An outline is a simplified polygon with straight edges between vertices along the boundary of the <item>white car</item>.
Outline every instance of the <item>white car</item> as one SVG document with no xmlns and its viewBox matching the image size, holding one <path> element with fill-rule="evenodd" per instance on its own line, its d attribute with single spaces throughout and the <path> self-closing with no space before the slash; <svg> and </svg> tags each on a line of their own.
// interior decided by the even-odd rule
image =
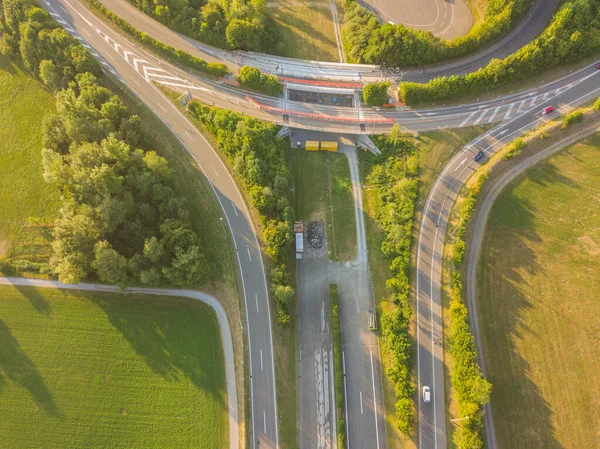
<svg viewBox="0 0 600 449">
<path fill-rule="evenodd" d="M 423 389 L 423 399 L 424 403 L 430 403 L 431 399 L 431 391 L 429 386 L 424 386 Z"/>
</svg>

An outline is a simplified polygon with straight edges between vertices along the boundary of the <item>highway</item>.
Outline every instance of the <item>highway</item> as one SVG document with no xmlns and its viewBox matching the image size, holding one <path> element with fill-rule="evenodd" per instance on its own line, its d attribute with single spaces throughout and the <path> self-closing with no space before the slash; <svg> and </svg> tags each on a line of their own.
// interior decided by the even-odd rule
<svg viewBox="0 0 600 449">
<path fill-rule="evenodd" d="M 488 189 L 486 194 L 481 196 L 479 200 L 480 205 L 473 221 L 473 235 L 467 251 L 467 257 L 466 296 L 469 313 L 469 317 L 478 349 L 479 361 L 484 377 L 486 373 L 485 361 L 482 356 L 484 350 L 481 340 L 481 335 L 478 323 L 476 278 L 480 252 L 488 216 L 497 197 L 507 185 L 517 177 L 530 168 L 572 144 L 590 135 L 600 131 L 600 126 L 596 123 L 580 130 L 576 133 L 561 140 L 519 163 L 506 172 Z M 487 430 L 487 449 L 498 449 L 493 423 L 492 404 L 487 404 L 484 417 Z"/>
<path fill-rule="evenodd" d="M 446 442 L 441 338 L 440 305 L 440 262 L 447 216 L 458 190 L 476 164 L 471 160 L 474 154 L 483 147 L 489 153 L 535 124 L 539 118 L 534 114 L 549 104 L 559 106 L 598 91 L 598 72 L 591 66 L 556 81 L 525 92 L 474 104 L 415 111 L 400 108 L 385 112 L 298 103 L 276 98 L 244 93 L 225 84 L 201 80 L 170 65 L 133 44 L 110 28 L 75 0 L 43 0 L 42 6 L 101 61 L 102 65 L 127 85 L 179 138 L 196 160 L 213 187 L 223 210 L 223 217 L 233 236 L 244 294 L 249 348 L 253 448 L 278 448 L 277 413 L 270 313 L 266 280 L 260 248 L 249 212 L 231 175 L 214 150 L 201 135 L 153 84 L 160 83 L 183 92 L 188 89 L 203 101 L 283 124 L 283 110 L 289 117 L 289 125 L 293 127 L 356 133 L 361 131 L 358 123 L 365 123 L 364 133 L 383 133 L 396 122 L 413 131 L 461 127 L 477 124 L 504 122 L 468 145 L 449 162 L 436 182 L 427 200 L 420 229 L 417 260 L 417 357 L 419 390 L 424 384 L 432 386 L 433 402 L 425 406 L 419 399 L 419 445 L 420 449 L 445 448 Z"/>
<path fill-rule="evenodd" d="M 152 295 L 184 297 L 200 301 L 208 305 L 213 309 L 218 320 L 224 355 L 229 421 L 229 449 L 236 449 L 240 448 L 239 433 L 239 421 L 236 386 L 233 344 L 230 327 L 226 312 L 219 300 L 203 292 L 191 290 L 148 288 L 129 288 L 124 291 L 115 286 L 85 283 L 79 284 L 64 284 L 57 281 L 36 279 L 4 277 L 0 276 L 0 285 L 36 288 L 47 288 L 76 291 L 87 291 L 100 292 L 123 295 L 129 293 Z"/>
<path fill-rule="evenodd" d="M 469 143 L 450 160 L 437 178 L 427 198 L 420 225 L 417 246 L 416 299 L 417 347 L 419 445 L 419 449 L 445 449 L 447 444 L 445 424 L 444 377 L 441 302 L 441 269 L 443 248 L 448 217 L 457 195 L 464 183 L 486 158 L 545 119 L 540 113 L 540 109 L 553 104 L 562 114 L 571 108 L 600 95 L 600 72 L 594 72 L 584 81 L 564 91 L 551 101 L 547 101 L 525 111 L 520 115 L 488 131 Z M 489 413 L 486 417 L 486 433 L 489 438 L 488 447 L 494 449 L 493 426 Z M 431 387 L 432 401 L 426 405 L 422 400 L 421 395 L 422 388 L 427 385 Z M 485 157 L 477 163 L 472 159 L 478 151 L 485 151 Z M 555 112 L 547 118 L 554 118 L 560 112 Z"/>
<path fill-rule="evenodd" d="M 106 69 L 117 76 L 173 131 L 197 162 L 211 185 L 221 205 L 224 221 L 233 237 L 246 309 L 246 325 L 248 336 L 248 345 L 250 380 L 250 393 L 252 420 L 253 448 L 278 448 L 277 411 L 270 311 L 267 286 L 261 251 L 248 208 L 229 171 L 215 151 L 197 130 L 150 81 L 150 77 L 144 76 L 145 62 L 121 58 L 115 51 L 115 43 L 121 52 L 136 53 L 137 49 L 120 36 L 112 32 L 95 16 L 86 9 L 67 0 L 54 0 L 41 3 L 62 26 L 81 40 L 101 61 Z"/>
</svg>

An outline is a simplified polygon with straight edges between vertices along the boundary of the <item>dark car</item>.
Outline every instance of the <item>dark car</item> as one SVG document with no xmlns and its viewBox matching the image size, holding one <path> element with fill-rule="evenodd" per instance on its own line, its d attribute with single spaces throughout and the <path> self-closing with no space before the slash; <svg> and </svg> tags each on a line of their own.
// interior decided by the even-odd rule
<svg viewBox="0 0 600 449">
<path fill-rule="evenodd" d="M 482 158 L 484 157 L 484 150 L 480 151 L 473 157 L 474 161 L 478 161 Z"/>
</svg>

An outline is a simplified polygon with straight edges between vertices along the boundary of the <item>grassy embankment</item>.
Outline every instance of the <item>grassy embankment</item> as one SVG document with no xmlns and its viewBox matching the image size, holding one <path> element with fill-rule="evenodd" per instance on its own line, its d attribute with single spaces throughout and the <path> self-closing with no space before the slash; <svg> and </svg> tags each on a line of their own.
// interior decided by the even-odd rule
<svg viewBox="0 0 600 449">
<path fill-rule="evenodd" d="M 600 134 L 595 134 L 526 172 L 501 193 L 491 211 L 483 243 L 481 261 L 478 271 L 478 299 L 486 365 L 494 388 L 491 399 L 499 444 L 517 448 L 542 447 L 593 447 L 597 441 L 597 434 L 588 430 L 600 421 L 600 408 L 595 398 L 600 394 L 598 330 L 600 326 L 600 307 L 597 300 L 600 295 L 600 216 L 597 209 L 600 178 Z"/>
<path fill-rule="evenodd" d="M 125 296 L 95 292 L 79 293 L 53 290 L 3 286 L 0 290 L 0 405 L 0 447 L 82 448 L 105 447 L 119 448 L 136 447 L 197 447 L 223 449 L 228 447 L 228 425 L 223 356 L 217 319 L 210 308 L 196 301 L 169 297 Z"/>
<path fill-rule="evenodd" d="M 422 133 L 419 140 L 415 142 L 419 156 L 419 176 L 418 199 L 414 218 L 415 226 L 413 236 L 414 241 L 418 231 L 418 224 L 425 199 L 437 175 L 454 153 L 470 140 L 482 132 L 485 127 L 473 127 L 469 128 L 440 132 Z M 383 238 L 383 232 L 374 219 L 375 213 L 375 187 L 364 182 L 366 177 L 372 167 L 364 163 L 360 166 L 363 191 L 363 200 L 367 243 L 369 251 L 369 263 L 377 306 L 378 314 L 381 314 L 382 308 L 391 294 L 391 290 L 386 287 L 386 280 L 392 277 L 389 268 L 390 261 L 381 253 L 381 242 Z M 401 434 L 397 429 L 394 418 L 396 397 L 393 387 L 386 376 L 382 376 L 387 423 L 387 444 L 390 449 L 416 448 L 416 442 Z M 386 356 L 382 352 L 382 361 L 385 369 Z M 413 261 L 416 253 L 416 248 L 413 243 Z M 412 330 L 414 335 L 414 325 Z"/>
<path fill-rule="evenodd" d="M 318 0 L 307 2 L 302 2 L 298 0 L 273 0 L 268 3 L 272 14 L 279 26 L 285 45 L 283 55 L 288 57 L 312 60 L 327 61 L 339 61 L 337 45 L 334 30 L 332 15 L 329 5 L 330 0 Z M 343 11 L 338 5 L 338 13 Z"/>
<path fill-rule="evenodd" d="M 295 200 L 297 217 L 305 222 L 319 220 L 324 222 L 327 232 L 328 248 L 330 259 L 340 261 L 352 260 L 356 254 L 356 227 L 349 166 L 347 158 L 342 154 L 322 152 L 292 151 L 290 159 L 291 166 L 290 170 L 294 178 Z"/>
<path fill-rule="evenodd" d="M 331 310 L 332 330 L 334 374 L 335 382 L 336 411 L 337 421 L 336 425 L 337 441 L 338 448 L 344 448 L 346 439 L 345 406 L 345 399 L 344 390 L 342 346 L 341 340 L 340 319 L 338 288 L 337 284 L 330 284 L 329 288 L 330 292 L 330 302 Z"/>
</svg>

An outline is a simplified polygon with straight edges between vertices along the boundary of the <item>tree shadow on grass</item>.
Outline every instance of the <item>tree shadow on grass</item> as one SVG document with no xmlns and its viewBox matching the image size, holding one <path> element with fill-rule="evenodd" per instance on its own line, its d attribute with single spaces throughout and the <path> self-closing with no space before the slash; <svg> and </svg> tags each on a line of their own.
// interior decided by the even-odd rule
<svg viewBox="0 0 600 449">
<path fill-rule="evenodd" d="M 44 380 L 31 359 L 25 353 L 21 348 L 19 343 L 5 323 L 0 319 L 0 392 L 6 383 L 12 382 L 19 386 L 28 390 L 38 405 L 42 407 L 45 412 L 53 416 L 63 418 L 62 412 L 57 407 L 54 401 L 51 393 L 45 384 Z"/>
<path fill-rule="evenodd" d="M 14 287 L 20 292 L 22 296 L 26 298 L 37 311 L 45 315 L 49 315 L 51 312 L 51 308 L 50 303 L 46 301 L 45 296 L 39 293 L 38 289 L 29 287 L 19 286 L 15 285 Z"/>
<path fill-rule="evenodd" d="M 105 312 L 112 325 L 121 332 L 138 355 L 142 357 L 150 368 L 169 382 L 178 382 L 188 378 L 197 389 L 210 395 L 224 407 L 226 407 L 225 374 L 224 360 L 218 324 L 215 316 L 207 317 L 208 307 L 196 307 L 179 298 L 173 298 L 168 300 L 136 297 L 138 295 L 127 295 L 127 299 L 94 296 L 91 300 Z M 174 306 L 166 302 L 179 304 L 180 307 Z M 215 351 L 215 346 L 222 350 Z"/>
<path fill-rule="evenodd" d="M 566 319 L 562 313 L 545 302 L 543 297 L 535 297 L 522 273 L 538 276 L 546 275 L 530 245 L 544 243 L 537 233 L 534 218 L 539 211 L 532 203 L 516 194 L 514 189 L 521 182 L 517 180 L 500 195 L 491 213 L 482 249 L 478 280 L 478 298 L 485 349 L 484 353 L 488 378 L 493 385 L 490 402 L 494 412 L 494 423 L 500 446 L 518 449 L 541 448 L 559 449 L 564 447 L 557 439 L 553 419 L 554 412 L 537 384 L 538 369 L 525 359 L 516 344 L 528 334 L 540 339 L 551 340 L 551 336 L 539 335 L 523 318 L 535 312 L 534 308 L 544 307 Z M 539 185 L 560 185 L 567 189 L 579 189 L 578 183 L 560 173 L 551 164 L 545 164 L 543 169 L 529 172 L 528 180 Z"/>
</svg>

